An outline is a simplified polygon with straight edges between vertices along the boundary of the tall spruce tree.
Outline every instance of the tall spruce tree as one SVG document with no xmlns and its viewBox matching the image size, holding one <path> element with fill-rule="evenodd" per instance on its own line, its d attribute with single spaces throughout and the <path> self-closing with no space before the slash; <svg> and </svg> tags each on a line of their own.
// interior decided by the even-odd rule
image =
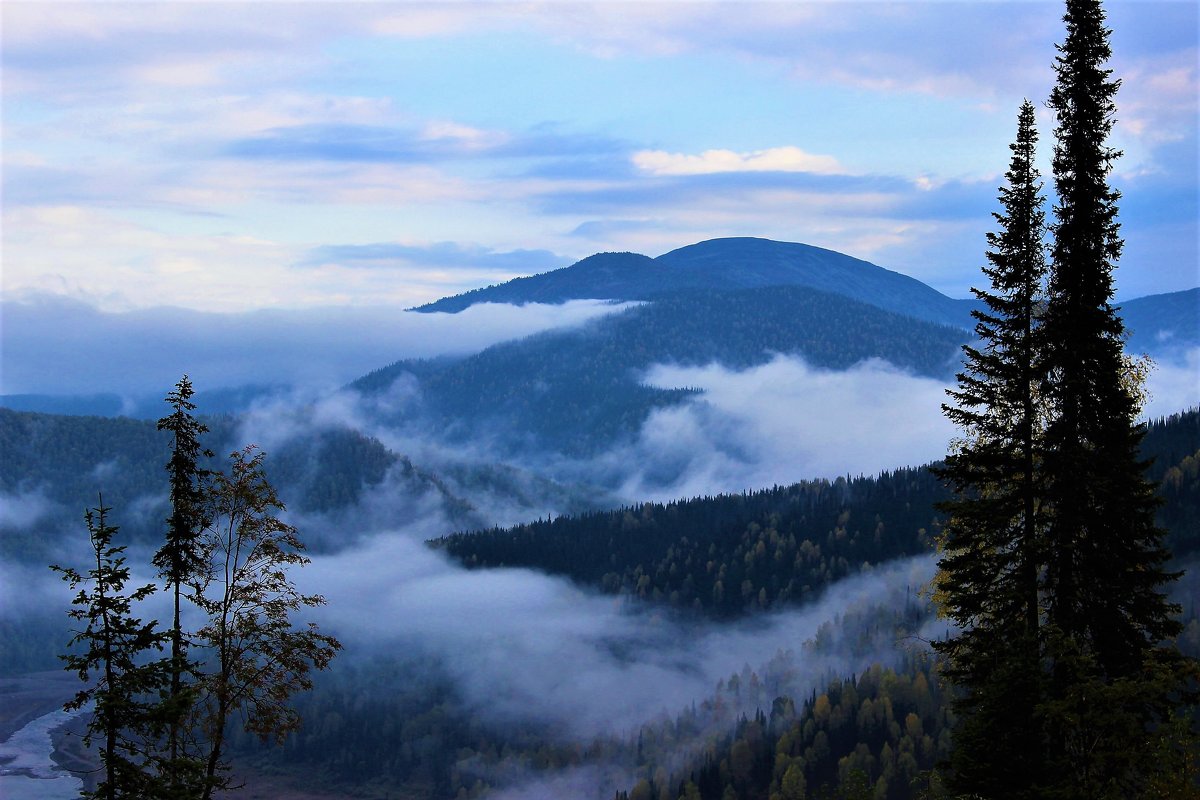
<svg viewBox="0 0 1200 800">
<path fill-rule="evenodd" d="M 1045 318 L 1046 358 L 1045 400 L 1048 404 L 1046 497 L 1054 510 L 1049 537 L 1047 586 L 1049 621 L 1065 635 L 1086 644 L 1106 677 L 1117 678 L 1138 669 L 1147 650 L 1178 630 L 1174 607 L 1165 601 L 1162 588 L 1171 577 L 1162 570 L 1167 557 L 1154 517 L 1157 501 L 1138 454 L 1143 428 L 1137 424 L 1138 398 L 1126 380 L 1127 366 L 1123 350 L 1124 327 L 1113 305 L 1112 271 L 1123 246 L 1116 217 L 1119 195 L 1106 181 L 1118 152 L 1105 143 L 1112 128 L 1119 83 L 1104 66 L 1111 53 L 1103 9 L 1097 0 L 1067 0 L 1067 37 L 1054 64 L 1058 78 L 1049 103 L 1058 116 L 1053 166 L 1057 196 L 1048 305 Z"/>
<path fill-rule="evenodd" d="M 1138 452 L 1142 434 L 1136 371 L 1123 352 L 1124 328 L 1112 302 L 1112 273 L 1122 247 L 1116 216 L 1119 193 L 1107 185 L 1116 151 L 1108 145 L 1119 83 L 1105 66 L 1110 50 L 1104 13 L 1098 0 L 1067 0 L 1065 40 L 1055 61 L 1057 82 L 1048 104 L 1057 114 L 1053 168 L 1057 200 L 1045 309 L 1037 320 L 1041 217 L 1032 160 L 1032 108 L 1023 106 L 1007 191 L 1002 189 L 1001 233 L 988 238 L 992 294 L 978 293 L 988 308 L 977 316 L 981 347 L 967 349 L 966 367 L 946 413 L 966 431 L 961 447 L 948 457 L 944 474 L 959 494 L 950 505 L 938 586 L 947 615 L 964 629 L 937 648 L 947 656 L 946 674 L 966 689 L 950 778 L 956 792 L 985 797 L 1097 798 L 1138 796 L 1161 775 L 1173 705 L 1194 701 L 1197 667 L 1161 643 L 1179 631 L 1178 609 L 1165 598 L 1167 552 L 1154 519 L 1157 502 Z"/>
<path fill-rule="evenodd" d="M 1032 714 L 1041 697 L 1039 585 L 1039 559 L 1042 524 L 1039 497 L 1042 415 L 1037 397 L 1040 355 L 1039 315 L 1045 272 L 1042 182 L 1035 164 L 1037 135 L 1033 105 L 1026 100 L 1020 110 L 1010 166 L 998 195 L 1004 211 L 993 214 L 1000 231 L 987 234 L 990 290 L 972 289 L 984 307 L 973 312 L 978 346 L 965 346 L 964 371 L 958 375 L 958 388 L 947 392 L 955 403 L 942 408 L 964 433 L 940 474 L 956 492 L 956 499 L 941 506 L 950 515 L 943 531 L 938 588 L 945 614 L 959 626 L 961 632 L 933 646 L 947 658 L 943 674 L 971 690 L 955 704 L 962 721 L 956 733 L 952 778 L 955 788 L 992 797 L 1035 797 L 1042 749 Z"/>
<path fill-rule="evenodd" d="M 156 629 L 157 621 L 145 622 L 134 615 L 134 606 L 157 591 L 154 583 L 127 591 L 130 571 L 125 562 L 124 547 L 112 544 L 117 528 L 108 523 L 108 511 L 101 498 L 97 507 L 85 513 L 94 565 L 85 573 L 55 565 L 51 567 L 78 592 L 69 615 L 73 620 L 87 624 L 68 644 L 78 648 L 63 657 L 67 668 L 91 685 L 64 706 L 70 711 L 93 705 L 83 742 L 86 747 L 97 743 L 103 774 L 95 789 L 81 794 L 96 800 L 141 799 L 158 795 L 154 774 L 148 766 L 151 756 L 149 747 L 154 737 L 153 693 L 161 683 L 165 665 L 155 654 L 163 649 L 167 634 Z"/>
<path fill-rule="evenodd" d="M 165 737 L 165 751 L 159 758 L 159 772 L 166 777 L 170 796 L 188 797 L 188 786 L 197 784 L 204 772 L 204 762 L 187 753 L 186 719 L 195 700 L 196 687 L 189 677 L 195 668 L 188 656 L 189 643 L 182 623 L 181 611 L 186 587 L 200 578 L 209 568 L 199 539 L 207 523 L 205 480 L 208 474 L 199 461 L 203 457 L 210 458 L 213 454 L 201 446 L 199 437 L 209 429 L 194 417 L 193 388 L 188 376 L 184 375 L 165 399 L 172 412 L 158 421 L 157 428 L 172 433 L 171 456 L 165 467 L 169 476 L 171 509 L 164 544 L 152 558 L 173 597 L 173 614 L 170 635 L 169 681 L 163 690 L 160 718 Z"/>
<path fill-rule="evenodd" d="M 1111 54 L 1105 16 L 1099 0 L 1067 0 L 1066 37 L 1055 60 L 1057 80 L 1049 102 L 1057 117 L 1053 170 L 1057 197 L 1048 302 L 1044 323 L 1045 351 L 1043 394 L 1046 410 L 1044 499 L 1048 509 L 1044 588 L 1053 702 L 1044 709 L 1057 785 L 1046 788 L 1049 796 L 1122 796 L 1135 791 L 1149 766 L 1117 757 L 1118 740 L 1152 724 L 1162 705 L 1145 695 L 1147 666 L 1159 643 L 1178 632 L 1177 608 L 1166 600 L 1163 586 L 1175 577 L 1164 570 L 1168 556 L 1154 518 L 1157 501 L 1138 452 L 1143 430 L 1136 420 L 1140 412 L 1137 394 L 1129 382 L 1122 323 L 1113 304 L 1113 270 L 1122 248 L 1117 217 L 1119 193 L 1108 185 L 1108 176 L 1119 153 L 1106 143 L 1115 119 L 1115 97 L 1120 84 L 1105 65 Z"/>
</svg>

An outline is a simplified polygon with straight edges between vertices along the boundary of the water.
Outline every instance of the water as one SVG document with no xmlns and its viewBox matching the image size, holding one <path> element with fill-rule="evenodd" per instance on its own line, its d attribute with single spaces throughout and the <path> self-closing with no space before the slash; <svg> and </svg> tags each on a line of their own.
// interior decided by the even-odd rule
<svg viewBox="0 0 1200 800">
<path fill-rule="evenodd" d="M 69 712 L 58 710 L 35 719 L 0 744 L 0 800 L 67 800 L 78 796 L 82 788 L 82 780 L 65 771 L 51 760 L 52 747 L 51 732 L 85 711 Z"/>
</svg>

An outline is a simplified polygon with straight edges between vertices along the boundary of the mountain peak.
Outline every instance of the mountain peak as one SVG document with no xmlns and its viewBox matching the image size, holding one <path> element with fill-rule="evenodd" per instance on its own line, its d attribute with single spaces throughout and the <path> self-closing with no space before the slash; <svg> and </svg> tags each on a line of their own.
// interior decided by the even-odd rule
<svg viewBox="0 0 1200 800">
<path fill-rule="evenodd" d="M 968 301 L 953 300 L 912 278 L 838 252 L 806 244 L 751 237 L 730 237 L 712 239 L 681 247 L 653 259 L 631 252 L 595 254 L 564 268 L 443 299 L 413 310 L 455 312 L 479 302 L 525 303 L 532 302 L 557 303 L 577 299 L 644 300 L 684 290 L 736 290 L 783 286 L 804 286 L 849 297 L 890 311 L 938 323 L 968 327 Z"/>
</svg>

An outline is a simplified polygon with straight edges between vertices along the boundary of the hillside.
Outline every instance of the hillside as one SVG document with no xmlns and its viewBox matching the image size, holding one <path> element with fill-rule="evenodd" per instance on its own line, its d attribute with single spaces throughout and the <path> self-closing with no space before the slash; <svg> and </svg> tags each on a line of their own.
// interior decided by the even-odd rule
<svg viewBox="0 0 1200 800">
<path fill-rule="evenodd" d="M 1158 358 L 1169 357 L 1177 353 L 1200 345 L 1200 287 L 1188 290 L 1137 298 L 1120 304 L 1120 313 L 1129 336 L 1126 349 L 1136 353 L 1148 353 Z"/>
<path fill-rule="evenodd" d="M 462 438 L 483 437 L 510 447 L 548 448 L 587 456 L 635 433 L 651 410 L 679 402 L 694 394 L 685 387 L 662 389 L 641 384 L 643 372 L 655 364 L 698 365 L 718 363 L 734 370 L 767 363 L 775 354 L 798 355 L 811 366 L 839 371 L 874 357 L 916 374 L 944 378 L 952 375 L 965 331 L 890 313 L 846 297 L 799 286 L 754 289 L 681 291 L 594 321 L 582 328 L 549 332 L 491 347 L 476 355 L 456 361 L 402 361 L 363 377 L 350 386 L 368 395 L 381 394 L 403 375 L 413 376 L 419 386 L 420 401 L 391 420 L 394 424 L 425 423 Z"/>
<path fill-rule="evenodd" d="M 936 504 L 949 498 L 948 491 L 927 466 L 885 473 L 876 477 L 807 482 L 755 492 L 637 506 L 444 537 L 432 542 L 472 569 L 506 566 L 530 567 L 562 575 L 602 591 L 724 618 L 804 603 L 836 581 L 889 560 L 931 551 L 940 525 Z M 1153 461 L 1148 475 L 1161 483 L 1159 522 L 1169 533 L 1168 544 L 1177 558 L 1188 559 L 1200 548 L 1200 411 L 1193 410 L 1150 423 L 1142 448 L 1143 456 Z"/>
</svg>

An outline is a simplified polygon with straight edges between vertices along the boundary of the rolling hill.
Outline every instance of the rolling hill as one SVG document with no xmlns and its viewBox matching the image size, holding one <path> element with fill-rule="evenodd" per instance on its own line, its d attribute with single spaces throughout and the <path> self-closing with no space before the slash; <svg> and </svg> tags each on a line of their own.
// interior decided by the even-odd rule
<svg viewBox="0 0 1200 800">
<path fill-rule="evenodd" d="M 809 245 L 747 237 L 713 239 L 677 249 L 655 258 L 633 253 L 603 253 L 590 256 L 568 267 L 445 298 L 413 309 L 422 312 L 456 312 L 477 303 L 558 303 L 573 299 L 646 300 L 681 290 L 736 290 L 783 286 L 800 286 L 836 294 L 893 312 L 940 324 L 968 327 L 971 302 L 949 298 L 915 279 L 841 253 Z"/>
</svg>

